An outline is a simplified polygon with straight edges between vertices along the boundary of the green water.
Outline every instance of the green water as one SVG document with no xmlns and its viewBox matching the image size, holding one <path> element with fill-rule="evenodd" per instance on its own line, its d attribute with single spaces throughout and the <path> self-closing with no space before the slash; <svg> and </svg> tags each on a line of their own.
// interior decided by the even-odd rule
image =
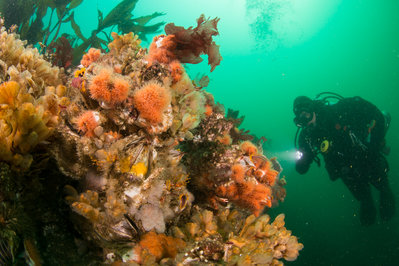
<svg viewBox="0 0 399 266">
<path fill-rule="evenodd" d="M 369 227 L 362 227 L 357 216 L 358 204 L 340 180 L 334 182 L 330 181 L 323 167 L 313 166 L 305 176 L 299 176 L 294 169 L 294 137 L 296 128 L 293 122 L 292 103 L 294 98 L 299 95 L 314 97 L 318 92 L 331 91 L 347 96 L 360 96 L 392 114 L 391 127 L 387 135 L 387 140 L 392 149 L 388 159 L 391 167 L 390 182 L 396 196 L 396 202 L 399 202 L 399 166 L 398 162 L 399 144 L 398 134 L 399 130 L 399 1 L 389 0 L 380 1 L 372 0 L 273 0 L 204 0 L 200 1 L 174 0 L 167 1 L 153 0 L 140 0 L 134 12 L 137 16 L 149 14 L 158 11 L 166 14 L 152 22 L 164 21 L 187 27 L 195 25 L 195 19 L 202 13 L 208 16 L 221 18 L 219 25 L 220 36 L 214 40 L 221 45 L 222 63 L 209 75 L 211 79 L 208 91 L 214 94 L 216 100 L 246 116 L 243 127 L 260 136 L 265 136 L 268 140 L 264 146 L 265 152 L 269 157 L 277 156 L 283 167 L 287 182 L 287 196 L 284 203 L 269 212 L 273 216 L 282 212 L 286 214 L 286 224 L 306 247 L 300 253 L 298 260 L 287 265 L 399 265 L 399 213 L 389 222 L 381 222 Z M 120 1 L 85 0 L 75 15 L 76 22 L 82 26 L 82 31 L 87 37 L 97 25 L 97 7 L 105 14 Z M 199 72 L 208 73 L 209 69 L 205 61 L 199 65 L 188 65 L 189 72 L 194 76 Z"/>
</svg>

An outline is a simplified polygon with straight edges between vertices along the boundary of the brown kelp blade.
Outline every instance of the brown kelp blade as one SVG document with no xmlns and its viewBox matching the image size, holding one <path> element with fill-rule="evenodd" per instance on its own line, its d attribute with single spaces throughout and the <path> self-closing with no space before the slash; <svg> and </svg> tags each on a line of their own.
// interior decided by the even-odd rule
<svg viewBox="0 0 399 266">
<path fill-rule="evenodd" d="M 98 31 L 102 31 L 101 30 L 113 25 L 118 24 L 126 18 L 126 16 L 128 20 L 131 16 L 131 13 L 135 7 L 138 1 L 139 0 L 124 0 L 113 9 L 111 11 L 98 26 Z"/>
</svg>

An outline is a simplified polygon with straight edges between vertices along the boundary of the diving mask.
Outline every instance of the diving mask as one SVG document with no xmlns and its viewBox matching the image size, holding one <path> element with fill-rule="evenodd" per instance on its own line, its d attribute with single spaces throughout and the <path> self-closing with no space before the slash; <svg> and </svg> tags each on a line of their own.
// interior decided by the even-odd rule
<svg viewBox="0 0 399 266">
<path fill-rule="evenodd" d="M 314 114 L 313 112 L 302 111 L 301 113 L 294 118 L 294 123 L 295 123 L 297 127 L 305 127 L 312 121 Z"/>
</svg>

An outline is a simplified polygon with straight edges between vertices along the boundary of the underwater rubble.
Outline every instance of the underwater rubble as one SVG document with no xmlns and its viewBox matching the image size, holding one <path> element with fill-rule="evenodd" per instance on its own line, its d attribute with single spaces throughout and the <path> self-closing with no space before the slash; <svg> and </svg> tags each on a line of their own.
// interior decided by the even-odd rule
<svg viewBox="0 0 399 266">
<path fill-rule="evenodd" d="M 0 220 L 0 265 L 26 260 L 38 265 L 45 264 L 96 265 L 100 264 L 127 265 L 282 265 L 282 259 L 294 261 L 303 247 L 285 226 L 284 215 L 280 214 L 272 221 L 265 211 L 283 201 L 286 194 L 281 167 L 275 158 L 267 158 L 260 147 L 252 143 L 248 134 L 238 128 L 242 120 L 226 116 L 225 110 L 202 85 L 191 80 L 182 63 L 200 63 L 202 54 L 207 54 L 211 71 L 221 62 L 219 48 L 211 38 L 218 34 L 217 25 L 218 19 L 208 19 L 202 15 L 197 21 L 197 26 L 186 29 L 172 24 L 166 25 L 166 35 L 156 36 L 148 49 L 141 47 L 139 37 L 133 33 L 121 35 L 112 32 L 113 41 L 109 43 L 107 52 L 92 48 L 82 57 L 80 66 L 69 76 L 43 59 L 37 50 L 27 46 L 14 32 L 6 30 L 1 20 L 0 45 Z"/>
</svg>

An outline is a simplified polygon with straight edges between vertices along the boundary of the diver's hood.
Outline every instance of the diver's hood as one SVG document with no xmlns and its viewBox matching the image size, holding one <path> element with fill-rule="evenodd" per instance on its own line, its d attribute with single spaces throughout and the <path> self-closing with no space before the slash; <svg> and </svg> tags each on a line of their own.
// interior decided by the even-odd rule
<svg viewBox="0 0 399 266">
<path fill-rule="evenodd" d="M 315 108 L 314 101 L 309 98 L 310 97 L 303 96 L 299 96 L 294 100 L 293 111 L 295 115 L 294 122 L 298 127 L 302 127 L 304 126 L 313 119 L 313 113 Z"/>
</svg>

